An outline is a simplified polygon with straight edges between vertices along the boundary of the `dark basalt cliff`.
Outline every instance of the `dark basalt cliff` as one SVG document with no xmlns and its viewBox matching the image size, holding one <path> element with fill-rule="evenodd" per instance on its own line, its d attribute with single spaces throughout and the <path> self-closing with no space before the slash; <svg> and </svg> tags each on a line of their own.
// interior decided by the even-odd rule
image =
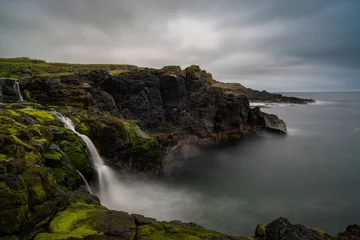
<svg viewBox="0 0 360 240">
<path fill-rule="evenodd" d="M 134 69 L 115 76 L 101 70 L 91 72 L 87 74 L 62 76 L 56 79 L 52 79 L 45 77 L 35 77 L 22 81 L 21 86 L 27 100 L 34 101 L 44 106 L 53 106 L 63 111 L 63 113 L 78 120 L 79 125 L 83 124 L 88 129 L 78 129 L 91 137 L 104 157 L 121 168 L 131 156 L 135 167 L 142 171 L 162 171 L 161 158 L 169 147 L 176 147 L 185 144 L 194 144 L 216 142 L 240 137 L 254 131 L 266 129 L 281 132 L 286 132 L 286 125 L 275 116 L 263 113 L 257 108 L 251 109 L 246 96 L 235 96 L 225 93 L 220 89 L 211 87 L 214 81 L 211 75 L 197 66 L 192 66 L 182 70 L 178 67 L 165 67 L 161 70 L 147 69 Z M 119 123 L 122 119 L 130 124 Z M 147 136 L 140 133 L 146 130 Z M 129 135 L 129 130 L 134 133 Z"/>
<path fill-rule="evenodd" d="M 22 94 L 26 101 L 14 103 L 19 98 L 16 87 L 17 83 L 14 79 L 1 79 L 0 84 L 2 101 L 11 103 L 0 104 L 0 239 L 136 239 L 325 239 L 339 239 L 318 230 L 310 230 L 298 225 L 291 225 L 286 219 L 279 219 L 267 226 L 261 225 L 256 229 L 256 237 L 235 237 L 207 230 L 193 223 L 182 223 L 178 221 L 161 222 L 138 215 L 132 215 L 122 212 L 109 210 L 101 206 L 97 198 L 82 189 L 82 181 L 77 171 L 81 172 L 89 182 L 93 176 L 93 171 L 85 144 L 78 136 L 64 126 L 50 111 L 53 109 L 72 119 L 78 131 L 89 136 L 107 162 L 122 171 L 127 171 L 161 173 L 163 168 L 163 157 L 184 144 L 202 144 L 238 138 L 252 132 L 269 130 L 279 132 L 286 131 L 285 123 L 274 115 L 265 114 L 258 108 L 250 108 L 248 100 L 245 96 L 235 95 L 213 86 L 214 82 L 210 74 L 195 65 L 182 70 L 178 67 L 166 67 L 160 70 L 132 68 L 111 76 L 107 71 L 99 70 L 62 76 L 32 76 L 20 81 Z M 353 224 L 341 235 L 342 239 L 355 239 L 359 234 L 359 226 Z"/>
</svg>

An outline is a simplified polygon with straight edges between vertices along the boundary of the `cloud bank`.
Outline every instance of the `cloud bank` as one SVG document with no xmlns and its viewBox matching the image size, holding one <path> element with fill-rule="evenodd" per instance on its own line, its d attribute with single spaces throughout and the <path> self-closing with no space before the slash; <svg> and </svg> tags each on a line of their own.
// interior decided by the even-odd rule
<svg viewBox="0 0 360 240">
<path fill-rule="evenodd" d="M 196 64 L 212 73 L 215 79 L 226 82 L 239 82 L 251 88 L 273 91 L 360 91 L 360 2 L 356 0 L 341 1 L 331 0 L 278 1 L 202 0 L 189 1 L 147 0 L 61 0 L 3 0 L 0 12 L 0 57 L 25 56 L 59 62 L 86 63 L 125 63 L 151 67 L 161 67 L 165 65 L 178 65 L 185 67 L 192 64 Z"/>
</svg>

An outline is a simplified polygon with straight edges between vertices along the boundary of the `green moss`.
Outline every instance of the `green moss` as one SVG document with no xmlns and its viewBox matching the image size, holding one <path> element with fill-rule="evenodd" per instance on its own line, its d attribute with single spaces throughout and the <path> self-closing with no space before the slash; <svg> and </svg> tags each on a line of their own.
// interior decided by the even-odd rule
<svg viewBox="0 0 360 240">
<path fill-rule="evenodd" d="M 27 163 L 38 163 L 39 157 L 40 156 L 32 152 L 25 152 L 25 159 Z"/>
<path fill-rule="evenodd" d="M 0 213 L 0 231 L 1 233 L 10 234 L 18 232 L 21 228 L 23 224 L 27 221 L 28 208 L 27 204 L 22 206 L 14 207 L 12 209 L 6 210 L 2 210 Z"/>
<path fill-rule="evenodd" d="M 101 235 L 104 233 L 98 232 L 95 228 L 97 221 L 85 221 L 91 217 L 93 213 L 102 212 L 108 211 L 105 208 L 97 205 L 93 205 L 81 203 L 74 203 L 64 211 L 57 214 L 51 222 L 49 226 L 49 233 L 41 233 L 36 236 L 34 240 L 39 240 L 66 239 L 70 237 L 81 238 L 90 235 Z"/>
<path fill-rule="evenodd" d="M 12 236 L 0 237 L 0 240 L 19 240 L 19 238 L 13 235 Z"/>
<path fill-rule="evenodd" d="M 77 126 L 77 127 L 79 131 L 80 132 L 84 134 L 88 134 L 89 130 L 89 128 L 85 125 L 86 124 L 82 122 L 78 125 Z"/>
<path fill-rule="evenodd" d="M 0 154 L 0 163 L 3 163 L 10 162 L 13 158 L 3 154 Z"/>
<path fill-rule="evenodd" d="M 68 165 L 64 165 L 64 166 L 53 168 L 52 168 L 54 175 L 55 178 L 58 184 L 60 184 L 67 188 L 67 189 L 72 190 L 76 189 L 78 187 L 81 180 L 79 175 L 73 167 Z"/>
<path fill-rule="evenodd" d="M 189 225 L 184 223 L 174 221 L 172 222 L 161 222 L 160 224 L 157 222 L 137 226 L 137 239 L 142 240 L 148 239 L 149 240 L 168 240 L 172 239 L 185 240 L 196 240 L 207 239 L 213 237 L 220 237 L 225 235 L 209 230 L 203 228 Z"/>
<path fill-rule="evenodd" d="M 10 103 L 1 103 L 0 106 L 0 108 L 7 109 L 12 109 L 13 107 L 14 106 Z"/>
<path fill-rule="evenodd" d="M 88 160 L 86 147 L 79 141 L 75 141 L 71 142 L 63 140 L 59 144 L 60 147 L 63 151 L 68 157 L 70 161 L 71 166 L 72 166 L 79 171 L 84 175 L 87 176 L 91 175 L 92 171 L 92 167 Z"/>
<path fill-rule="evenodd" d="M 3 181 L 0 181 L 0 233 L 10 234 L 19 231 L 23 223 L 26 221 L 28 208 L 28 190 L 22 177 L 15 174 L 8 174 L 2 176 L 7 177 L 11 183 L 12 188 Z"/>
<path fill-rule="evenodd" d="M 24 89 L 23 91 L 24 97 L 24 99 L 31 102 L 35 102 L 37 100 L 33 98 L 32 97 L 29 90 L 28 89 Z"/>
<path fill-rule="evenodd" d="M 52 78 L 57 77 L 70 75 L 72 73 L 68 72 L 63 72 L 59 73 L 43 73 L 38 75 L 41 76 L 48 77 Z"/>
<path fill-rule="evenodd" d="M 23 105 L 30 106 L 31 106 L 38 109 L 44 109 L 44 106 L 40 104 L 28 101 L 24 101 L 20 103 Z M 32 101 L 36 101 L 34 98 Z"/>
<path fill-rule="evenodd" d="M 56 151 L 50 151 L 52 152 L 47 152 L 42 155 L 45 160 L 45 165 L 50 167 L 54 167 L 61 166 L 63 165 L 62 160 L 62 154 Z"/>
<path fill-rule="evenodd" d="M 29 166 L 25 171 L 25 173 L 31 174 L 35 174 L 39 176 L 40 176 L 41 179 L 46 191 L 50 192 L 54 190 L 53 188 L 57 185 L 56 181 L 53 175 L 51 168 L 43 167 L 37 166 L 39 165 L 35 165 L 33 166 Z"/>
<path fill-rule="evenodd" d="M 11 135 L 19 136 L 22 135 L 26 135 L 27 127 L 19 123 L 13 119 L 7 116 L 0 116 L 0 134 Z"/>
<path fill-rule="evenodd" d="M 15 206 L 19 206 L 26 205 L 28 201 L 28 192 L 24 181 L 22 177 L 16 177 L 16 182 L 19 187 L 17 189 L 13 189 L 8 186 L 5 182 L 1 181 L 0 182 L 0 209 L 7 209 Z"/>
<path fill-rule="evenodd" d="M 33 147 L 30 145 L 26 143 L 14 135 L 11 135 L 11 136 L 17 145 L 19 145 L 27 149 L 27 150 L 31 150 L 29 151 L 33 150 Z"/>
<path fill-rule="evenodd" d="M 313 230 L 317 233 L 319 237 L 324 238 L 326 233 L 325 231 L 318 229 L 313 228 L 312 230 Z"/>
<path fill-rule="evenodd" d="M 33 109 L 19 109 L 18 111 L 23 113 L 36 119 L 40 124 L 45 125 L 52 125 L 57 123 L 57 121 L 55 117 L 50 113 L 46 111 L 39 110 Z"/>
<path fill-rule="evenodd" d="M 26 173 L 22 175 L 22 176 L 25 181 L 28 188 L 29 194 L 32 204 L 36 205 L 39 204 L 43 203 L 47 198 L 47 194 L 44 186 L 43 185 L 41 177 L 38 175 L 32 174 L 28 174 Z"/>
<path fill-rule="evenodd" d="M 129 70 L 128 70 L 117 69 L 113 70 L 109 72 L 111 76 L 112 75 L 119 75 L 129 72 Z"/>
<path fill-rule="evenodd" d="M 255 235 L 256 239 L 261 240 L 265 240 L 266 238 L 266 225 L 262 224 L 258 224 L 255 231 Z"/>
<path fill-rule="evenodd" d="M 14 117 L 20 117 L 21 115 L 15 111 L 13 110 L 7 110 L 7 111 L 9 114 L 9 116 Z"/>
</svg>

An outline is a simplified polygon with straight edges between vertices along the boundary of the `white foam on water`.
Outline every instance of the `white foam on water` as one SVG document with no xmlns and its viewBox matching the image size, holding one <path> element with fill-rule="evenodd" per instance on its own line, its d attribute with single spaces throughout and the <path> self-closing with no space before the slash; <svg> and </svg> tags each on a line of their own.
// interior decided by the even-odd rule
<svg viewBox="0 0 360 240">
<path fill-rule="evenodd" d="M 311 105 L 331 105 L 337 103 L 333 101 L 325 101 L 315 100 L 315 102 L 311 103 L 308 104 Z"/>
<path fill-rule="evenodd" d="M 250 102 L 250 107 L 270 108 L 287 107 L 301 106 L 301 104 L 285 103 L 272 103 L 256 102 Z"/>
<path fill-rule="evenodd" d="M 308 135 L 308 132 L 302 129 L 292 128 L 288 128 L 287 131 L 287 135 L 290 136 L 301 136 Z"/>
</svg>

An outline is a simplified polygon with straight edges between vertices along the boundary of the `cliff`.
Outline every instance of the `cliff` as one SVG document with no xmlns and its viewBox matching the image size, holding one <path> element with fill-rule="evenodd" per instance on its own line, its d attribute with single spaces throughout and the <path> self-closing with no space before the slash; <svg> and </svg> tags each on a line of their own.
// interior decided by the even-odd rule
<svg viewBox="0 0 360 240">
<path fill-rule="evenodd" d="M 124 212 L 112 211 L 100 206 L 99 199 L 83 189 L 79 171 L 89 182 L 95 177 L 85 142 L 62 124 L 50 111 L 55 110 L 72 119 L 78 131 L 90 137 L 109 164 L 123 171 L 135 171 L 161 173 L 163 168 L 163 156 L 186 143 L 199 144 L 234 139 L 253 132 L 268 130 L 282 132 L 286 130 L 285 124 L 275 116 L 263 113 L 257 108 L 250 108 L 247 97 L 224 92 L 215 86 L 211 75 L 197 66 L 191 66 L 182 71 L 179 67 L 165 67 L 161 69 L 144 69 L 131 66 L 118 66 L 113 69 L 93 69 L 99 66 L 86 66 L 87 71 L 78 66 L 56 65 L 52 66 L 40 61 L 26 65 L 22 62 L 12 65 L 7 71 L 11 73 L 21 71 L 20 87 L 25 101 L 15 102 L 20 99 L 16 80 L 7 78 L 0 80 L 2 101 L 7 102 L 0 105 L 0 239 L 203 239 L 250 239 L 242 237 L 234 237 L 208 230 L 192 223 L 187 224 L 176 221 L 170 222 L 163 222 L 137 215 L 130 215 Z M 334 239 L 322 232 L 291 225 L 287 221 L 280 219 L 274 224 L 259 227 L 256 232 L 257 239 L 277 239 L 295 235 L 296 240 L 308 235 L 310 239 L 319 239 L 323 236 Z M 50 75 L 39 74 L 47 67 L 54 71 L 60 68 L 75 68 L 76 72 L 67 74 L 57 73 Z M 358 235 L 358 226 L 352 226 L 343 236 Z"/>
</svg>

